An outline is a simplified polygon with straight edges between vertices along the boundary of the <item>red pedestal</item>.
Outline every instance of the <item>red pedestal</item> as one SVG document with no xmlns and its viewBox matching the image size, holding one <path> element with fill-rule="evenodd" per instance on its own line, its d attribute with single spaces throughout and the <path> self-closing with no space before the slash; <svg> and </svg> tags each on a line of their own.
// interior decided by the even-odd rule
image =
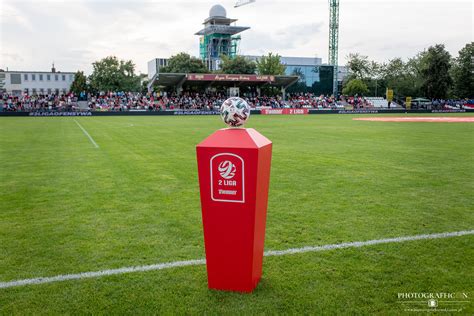
<svg viewBox="0 0 474 316">
<path fill-rule="evenodd" d="M 253 129 L 234 129 L 222 129 L 215 132 L 197 146 L 197 157 L 206 254 L 206 262 L 208 278 L 208 287 L 212 289 L 251 292 L 257 285 L 261 277 L 270 173 L 272 142 Z"/>
</svg>

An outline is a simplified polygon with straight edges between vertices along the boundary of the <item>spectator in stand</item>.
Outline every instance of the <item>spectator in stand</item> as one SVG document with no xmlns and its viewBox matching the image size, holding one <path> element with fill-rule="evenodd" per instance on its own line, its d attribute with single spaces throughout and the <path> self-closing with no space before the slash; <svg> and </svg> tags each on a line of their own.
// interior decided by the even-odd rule
<svg viewBox="0 0 474 316">
<path fill-rule="evenodd" d="M 218 110 L 227 97 L 224 92 L 205 93 L 197 92 L 185 92 L 179 95 L 172 93 L 147 93 L 147 94 L 117 91 L 119 92 L 103 92 L 89 95 L 82 93 L 76 96 L 72 93 L 58 96 L 53 94 L 28 96 L 29 95 L 14 96 L 6 94 L 1 95 L 1 105 L 4 111 L 73 111 L 78 109 L 78 101 L 87 98 L 89 111 L 128 111 L 132 110 L 153 111 L 172 110 L 176 109 L 185 110 Z M 281 96 L 259 96 L 254 93 L 249 93 L 242 96 L 252 108 L 302 108 L 335 109 L 342 106 L 333 97 L 321 95 L 317 96 L 311 93 L 301 93 L 287 94 L 287 100 L 283 100 Z M 355 108 L 363 107 L 362 98 L 353 98 L 348 102 L 353 104 Z"/>
</svg>

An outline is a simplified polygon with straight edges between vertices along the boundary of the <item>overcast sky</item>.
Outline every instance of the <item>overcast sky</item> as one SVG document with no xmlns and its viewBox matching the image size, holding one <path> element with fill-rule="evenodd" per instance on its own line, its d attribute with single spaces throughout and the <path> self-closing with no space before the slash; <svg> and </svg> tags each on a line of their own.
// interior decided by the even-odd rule
<svg viewBox="0 0 474 316">
<path fill-rule="evenodd" d="M 48 71 L 53 60 L 58 70 L 65 71 L 83 70 L 89 74 L 92 69 L 91 62 L 112 54 L 122 59 L 132 59 L 139 72 L 146 73 L 148 61 L 156 57 L 167 57 L 182 51 L 197 56 L 199 39 L 193 34 L 200 30 L 211 6 L 218 3 L 226 8 L 228 17 L 239 19 L 236 25 L 251 26 L 250 30 L 243 32 L 240 50 L 240 54 L 261 55 L 272 51 L 284 56 L 321 57 L 326 63 L 328 54 L 328 0 L 306 0 L 302 1 L 278 0 L 258 0 L 253 4 L 233 9 L 234 0 L 207 1 L 203 0 L 188 1 L 100 0 L 0 0 L 0 69 Z M 358 52 L 378 61 L 385 61 L 397 57 L 407 58 L 435 43 L 444 43 L 453 56 L 467 43 L 473 41 L 473 1 L 457 0 L 341 0 L 340 21 L 339 63 L 344 64 L 348 53 Z"/>
</svg>

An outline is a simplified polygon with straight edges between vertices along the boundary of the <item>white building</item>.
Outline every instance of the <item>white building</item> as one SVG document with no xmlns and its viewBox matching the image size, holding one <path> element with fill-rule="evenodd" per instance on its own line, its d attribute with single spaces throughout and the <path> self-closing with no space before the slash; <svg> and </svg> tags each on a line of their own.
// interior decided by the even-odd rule
<svg viewBox="0 0 474 316">
<path fill-rule="evenodd" d="M 148 70 L 148 79 L 151 80 L 155 74 L 160 72 L 160 68 L 164 67 L 168 65 L 168 58 L 156 58 L 148 62 L 147 66 Z"/>
<path fill-rule="evenodd" d="M 75 73 L 73 72 L 59 72 L 53 67 L 50 72 L 34 71 L 4 71 L 0 70 L 0 91 L 5 91 L 10 94 L 17 95 L 21 95 L 23 92 L 29 95 L 40 94 L 54 94 L 59 95 L 68 93 L 73 82 Z"/>
</svg>

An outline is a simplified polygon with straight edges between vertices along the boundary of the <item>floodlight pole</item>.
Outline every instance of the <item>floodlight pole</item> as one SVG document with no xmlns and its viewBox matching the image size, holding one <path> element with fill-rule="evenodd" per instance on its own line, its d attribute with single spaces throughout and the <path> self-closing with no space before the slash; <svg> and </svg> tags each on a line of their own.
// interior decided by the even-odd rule
<svg viewBox="0 0 474 316">
<path fill-rule="evenodd" d="M 335 97 L 337 97 L 338 87 L 338 51 L 339 29 L 339 0 L 329 0 L 330 13 L 329 26 L 329 55 L 328 53 L 329 60 L 329 64 L 333 66 L 333 93 Z"/>
</svg>

